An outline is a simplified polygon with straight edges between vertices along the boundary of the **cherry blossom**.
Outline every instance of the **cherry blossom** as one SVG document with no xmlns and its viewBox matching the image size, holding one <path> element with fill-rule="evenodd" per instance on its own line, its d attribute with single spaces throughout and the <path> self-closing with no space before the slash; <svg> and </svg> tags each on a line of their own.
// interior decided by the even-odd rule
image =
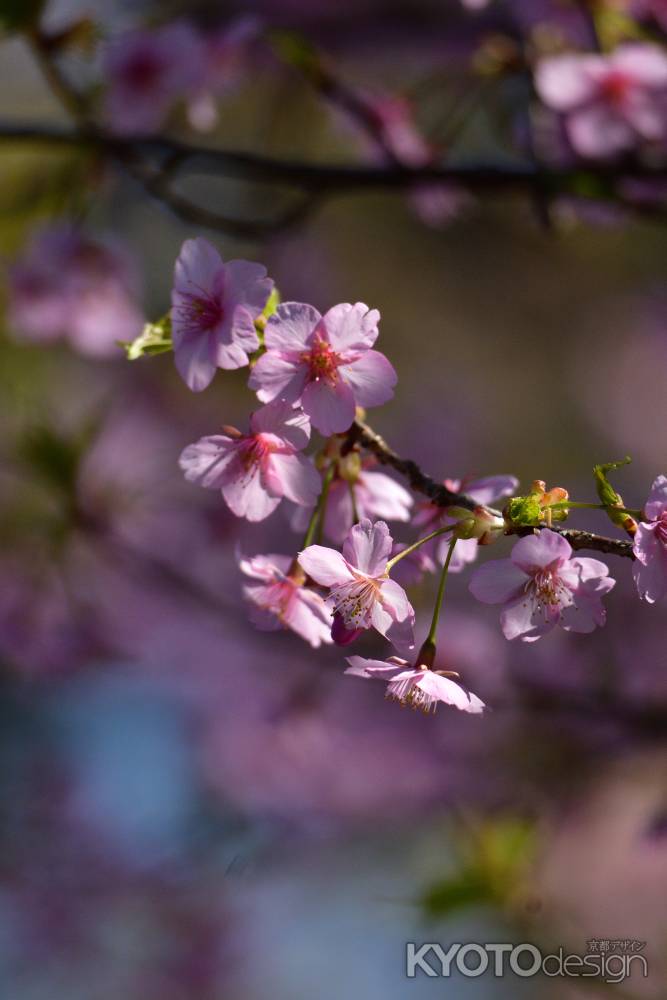
<svg viewBox="0 0 667 1000">
<path fill-rule="evenodd" d="M 115 132 L 126 135 L 155 132 L 161 127 L 173 104 L 179 99 L 186 98 L 190 92 L 198 86 L 205 63 L 202 41 L 194 27 L 186 21 L 176 21 L 152 30 L 133 30 L 118 35 L 109 42 L 104 53 L 104 71 L 108 86 L 105 109 L 107 121 Z"/>
<path fill-rule="evenodd" d="M 252 522 L 260 521 L 271 515 L 284 496 L 296 504 L 313 505 L 320 489 L 320 478 L 311 460 L 299 453 L 309 442 L 310 428 L 308 417 L 288 404 L 275 402 L 253 413 L 250 419 L 250 434 L 243 435 L 233 429 L 228 433 L 204 437 L 185 448 L 179 460 L 187 480 L 211 489 L 219 489 L 233 513 Z"/>
<path fill-rule="evenodd" d="M 469 586 L 471 593 L 483 603 L 505 605 L 500 617 L 502 631 L 507 639 L 520 638 L 525 641 L 535 641 L 558 625 L 568 631 L 587 633 L 605 624 L 606 614 L 601 598 L 614 587 L 616 581 L 609 577 L 608 567 L 599 560 L 586 557 L 572 557 L 572 548 L 565 538 L 550 529 L 543 529 L 538 534 L 521 538 L 513 548 L 510 558 L 486 563 L 475 571 Z"/>
<path fill-rule="evenodd" d="M 320 545 L 311 545 L 299 554 L 299 564 L 314 581 L 329 589 L 328 602 L 334 614 L 341 619 L 333 636 L 342 644 L 346 644 L 348 632 L 373 628 L 396 644 L 411 647 L 413 642 L 414 611 L 402 587 L 388 577 L 386 566 L 392 550 L 392 539 L 386 522 L 363 519 L 351 529 L 343 545 L 342 553 Z"/>
<path fill-rule="evenodd" d="M 234 369 L 247 365 L 250 354 L 260 346 L 255 321 L 266 306 L 273 284 L 262 265 L 242 260 L 223 261 L 217 250 L 203 238 L 185 240 L 176 263 L 172 296 L 172 326 L 175 361 L 178 370 L 190 389 L 199 392 L 209 385 L 217 368 Z"/>
<path fill-rule="evenodd" d="M 263 631 L 271 631 L 283 628 L 290 629 L 316 649 L 322 644 L 331 642 L 331 614 L 320 594 L 305 586 L 302 571 L 290 572 L 294 563 L 288 555 L 257 555 L 250 558 L 240 558 L 239 563 L 241 571 L 255 583 L 243 585 L 244 598 L 251 604 L 250 619 L 257 628 Z"/>
<path fill-rule="evenodd" d="M 481 700 L 442 672 L 433 670 L 423 665 L 411 666 L 407 661 L 397 657 L 391 657 L 386 661 L 367 659 L 357 656 L 347 657 L 348 666 L 345 673 L 353 676 L 370 679 L 379 679 L 387 682 L 386 696 L 406 705 L 421 709 L 426 713 L 436 709 L 439 702 L 450 705 L 462 711 L 474 714 L 481 714 L 486 706 Z"/>
<path fill-rule="evenodd" d="M 537 67 L 535 81 L 538 94 L 547 107 L 564 115 L 567 135 L 575 151 L 583 157 L 604 158 L 633 149 L 639 141 L 662 142 L 667 138 L 667 119 L 665 112 L 667 97 L 667 55 L 658 45 L 629 43 L 620 46 L 609 55 L 568 53 L 544 58 Z"/>
<path fill-rule="evenodd" d="M 361 303 L 336 305 L 323 316 L 311 305 L 287 301 L 268 320 L 265 331 L 266 353 L 256 362 L 248 383 L 263 403 L 279 398 L 294 403 L 300 403 L 315 427 L 324 435 L 345 432 L 353 422 L 356 406 L 369 407 L 380 405 L 392 397 L 397 378 L 393 367 L 383 354 L 371 349 L 378 335 L 379 312 Z"/>
<path fill-rule="evenodd" d="M 650 603 L 654 603 L 664 598 L 667 594 L 667 476 L 659 475 L 653 483 L 644 510 L 648 522 L 639 523 L 634 539 L 633 550 L 635 557 L 633 568 L 634 578 L 640 597 Z"/>
</svg>

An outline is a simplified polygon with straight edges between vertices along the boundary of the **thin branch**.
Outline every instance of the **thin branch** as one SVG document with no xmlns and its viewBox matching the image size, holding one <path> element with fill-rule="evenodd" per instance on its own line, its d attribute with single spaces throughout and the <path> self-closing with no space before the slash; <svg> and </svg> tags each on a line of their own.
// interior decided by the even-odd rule
<svg viewBox="0 0 667 1000">
<path fill-rule="evenodd" d="M 452 491 L 422 471 L 413 460 L 403 458 L 396 453 L 377 432 L 361 420 L 356 420 L 348 432 L 345 446 L 348 450 L 357 445 L 365 449 L 375 456 L 379 462 L 392 468 L 406 478 L 413 489 L 429 498 L 431 502 L 444 508 L 456 506 L 471 510 L 478 509 L 480 505 L 467 495 Z M 576 529 L 564 529 L 554 525 L 553 529 L 563 536 L 575 550 L 586 549 L 633 559 L 632 542 L 615 539 Z M 507 534 L 530 534 L 535 530 L 529 527 L 515 530 L 507 530 Z M 490 507 L 486 509 L 495 516 L 502 516 L 500 512 Z"/>
</svg>

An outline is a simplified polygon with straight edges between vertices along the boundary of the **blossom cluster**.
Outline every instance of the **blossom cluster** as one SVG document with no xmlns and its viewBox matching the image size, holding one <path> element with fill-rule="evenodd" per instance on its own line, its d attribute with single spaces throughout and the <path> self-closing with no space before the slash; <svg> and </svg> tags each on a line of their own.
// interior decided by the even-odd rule
<svg viewBox="0 0 667 1000">
<path fill-rule="evenodd" d="M 556 628 L 585 634 L 606 623 L 603 599 L 616 585 L 605 562 L 577 554 L 555 525 L 566 517 L 572 504 L 565 489 L 536 482 L 527 497 L 516 497 L 519 481 L 510 475 L 444 480 L 446 489 L 465 500 L 465 506 L 444 506 L 428 500 L 415 504 L 411 493 L 377 467 L 377 458 L 364 457 L 350 432 L 360 413 L 391 400 L 397 378 L 390 361 L 374 347 L 379 333 L 380 312 L 362 303 L 335 305 L 323 313 L 308 303 L 282 302 L 264 267 L 244 260 L 224 261 L 213 245 L 198 237 L 185 241 L 175 266 L 171 319 L 175 366 L 189 388 L 197 393 L 209 385 L 218 369 L 249 368 L 248 386 L 262 404 L 250 414 L 247 431 L 226 425 L 185 448 L 179 462 L 188 481 L 219 491 L 232 513 L 251 522 L 263 521 L 286 500 L 292 528 L 306 532 L 301 549 L 289 554 L 238 555 L 252 622 L 261 630 L 290 629 L 315 648 L 331 642 L 346 648 L 372 629 L 396 648 L 385 661 L 349 656 L 347 674 L 386 680 L 388 696 L 428 711 L 440 701 L 476 715 L 485 706 L 450 673 L 435 670 L 435 632 L 447 573 L 460 573 L 476 560 L 480 548 L 508 533 L 522 533 L 509 558 L 486 562 L 474 571 L 468 588 L 477 601 L 501 606 L 500 626 L 506 639 L 534 642 Z M 653 603 L 667 594 L 667 478 L 658 476 L 639 522 L 623 513 L 622 502 L 605 477 L 614 464 L 595 467 L 606 502 L 599 506 L 634 534 L 634 576 L 640 596 Z M 405 588 L 438 571 L 443 573 L 431 632 L 418 651 L 415 644 L 416 613 Z M 420 537 L 412 543 L 395 540 L 386 521 L 410 523 Z M 324 439 L 314 455 L 305 454 L 315 431 Z M 511 497 L 502 516 L 490 504 Z"/>
</svg>

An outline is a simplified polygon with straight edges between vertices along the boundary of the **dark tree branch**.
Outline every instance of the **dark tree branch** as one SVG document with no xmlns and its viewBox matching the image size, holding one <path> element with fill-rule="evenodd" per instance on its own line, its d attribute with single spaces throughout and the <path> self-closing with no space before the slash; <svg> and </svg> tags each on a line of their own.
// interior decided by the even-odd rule
<svg viewBox="0 0 667 1000">
<path fill-rule="evenodd" d="M 413 489 L 429 498 L 431 502 L 444 508 L 455 506 L 473 510 L 480 506 L 470 497 L 450 490 L 427 474 L 412 460 L 402 458 L 374 430 L 361 420 L 356 420 L 348 432 L 345 446 L 348 450 L 357 445 L 365 449 L 375 456 L 379 462 L 392 468 L 406 478 Z M 569 543 L 576 550 L 586 549 L 633 559 L 632 542 L 615 539 L 576 529 L 564 529 L 554 525 L 553 530 L 558 531 Z M 528 534 L 534 532 L 532 528 L 514 530 L 508 529 L 506 534 Z M 493 515 L 502 516 L 500 512 L 492 508 L 487 508 Z"/>
<path fill-rule="evenodd" d="M 479 196 L 518 194 L 533 197 L 536 191 L 560 195 L 576 195 L 596 184 L 607 185 L 610 191 L 589 200 L 620 205 L 639 215 L 655 220 L 667 220 L 667 207 L 658 204 L 630 203 L 614 190 L 614 183 L 620 180 L 667 180 L 667 167 L 654 168 L 641 163 L 580 165 L 569 169 L 548 168 L 533 164 L 487 164 L 431 165 L 415 168 L 399 164 L 379 165 L 332 165 L 286 160 L 256 154 L 205 147 L 159 136 L 120 137 L 84 125 L 74 129 L 52 126 L 28 125 L 0 121 L 0 140 L 87 148 L 114 159 L 131 172 L 141 172 L 141 183 L 154 195 L 187 220 L 212 228 L 235 230 L 242 234 L 276 228 L 302 218 L 316 201 L 336 194 L 374 189 L 407 190 L 416 184 L 439 182 L 458 185 Z M 268 221 L 233 219 L 201 207 L 173 191 L 168 181 L 185 170 L 285 187 L 301 193 L 302 201 L 284 215 Z"/>
</svg>

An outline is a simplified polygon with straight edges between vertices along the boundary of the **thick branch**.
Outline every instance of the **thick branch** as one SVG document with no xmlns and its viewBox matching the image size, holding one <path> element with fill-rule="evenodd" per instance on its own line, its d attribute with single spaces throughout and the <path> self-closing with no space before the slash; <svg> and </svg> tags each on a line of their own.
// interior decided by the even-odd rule
<svg viewBox="0 0 667 1000">
<path fill-rule="evenodd" d="M 362 421 L 356 420 L 347 435 L 347 447 L 351 448 L 356 444 L 370 452 L 383 464 L 389 466 L 406 478 L 414 490 L 426 496 L 435 504 L 444 508 L 454 506 L 472 510 L 480 506 L 470 497 L 452 491 L 422 471 L 413 460 L 402 458 L 370 427 Z M 564 529 L 554 525 L 554 529 L 565 537 L 574 550 L 587 549 L 633 559 L 632 542 L 611 538 L 578 529 Z M 530 534 L 534 529 L 527 528 L 516 531 L 507 530 L 507 534 Z M 488 508 L 494 515 L 500 515 L 499 511 Z"/>
<path fill-rule="evenodd" d="M 160 190 L 155 194 L 164 200 L 165 186 L 160 175 L 171 177 L 187 170 L 287 187 L 312 195 L 327 196 L 337 193 L 382 188 L 405 191 L 416 184 L 438 182 L 461 185 L 476 195 L 532 194 L 537 190 L 566 195 L 589 189 L 596 182 L 611 184 L 617 180 L 667 179 L 667 170 L 639 163 L 582 165 L 567 169 L 547 168 L 532 164 L 497 164 L 473 163 L 411 167 L 394 163 L 386 165 L 332 165 L 280 159 L 262 155 L 200 146 L 158 136 L 120 137 L 86 126 L 74 129 L 0 121 L 0 140 L 87 147 L 114 158 L 125 165 L 147 155 L 156 156 L 152 184 L 158 179 Z M 660 206 L 627 202 L 612 191 L 591 200 L 623 204 L 636 213 L 652 218 L 666 218 L 667 214 Z M 238 223 L 212 213 L 205 224 L 215 227 Z M 186 200 L 169 191 L 170 203 L 179 212 L 183 206 L 175 203 Z"/>
</svg>

